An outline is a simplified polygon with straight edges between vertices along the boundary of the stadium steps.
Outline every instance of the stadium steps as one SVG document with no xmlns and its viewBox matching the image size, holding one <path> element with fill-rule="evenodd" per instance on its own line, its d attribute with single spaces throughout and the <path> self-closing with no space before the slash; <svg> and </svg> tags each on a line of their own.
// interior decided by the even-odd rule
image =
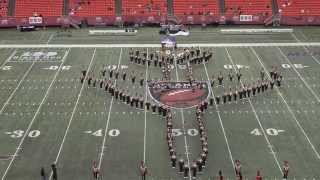
<svg viewBox="0 0 320 180">
<path fill-rule="evenodd" d="M 8 10 L 7 15 L 12 17 L 15 16 L 15 8 L 16 0 L 10 0 L 8 4 Z"/>
<path fill-rule="evenodd" d="M 220 14 L 223 15 L 224 15 L 225 11 L 225 0 L 219 0 L 219 6 Z"/>
<path fill-rule="evenodd" d="M 122 14 L 122 0 L 115 0 L 115 12 L 117 16 L 121 16 Z"/>
<path fill-rule="evenodd" d="M 64 0 L 63 5 L 63 15 L 68 15 L 69 13 L 69 2 L 70 4 L 69 0 Z"/>
<path fill-rule="evenodd" d="M 277 0 L 272 0 L 272 9 L 273 15 L 277 15 L 279 13 L 279 9 Z"/>
<path fill-rule="evenodd" d="M 170 16 L 174 14 L 173 1 L 174 0 L 167 0 L 167 10 L 168 16 Z"/>
</svg>

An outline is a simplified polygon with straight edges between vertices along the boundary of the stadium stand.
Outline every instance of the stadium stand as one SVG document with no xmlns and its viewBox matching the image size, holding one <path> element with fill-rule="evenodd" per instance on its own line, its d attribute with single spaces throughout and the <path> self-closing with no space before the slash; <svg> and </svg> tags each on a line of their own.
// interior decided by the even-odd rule
<svg viewBox="0 0 320 180">
<path fill-rule="evenodd" d="M 272 14 L 272 9 L 271 0 L 225 0 L 225 15 L 233 16 L 246 15 L 266 16 L 271 16 Z"/>
<path fill-rule="evenodd" d="M 173 4 L 174 14 L 175 15 L 218 15 L 219 13 L 219 11 L 218 0 L 196 0 L 192 1 L 178 0 L 174 0 Z"/>
<path fill-rule="evenodd" d="M 318 0 L 278 0 L 279 11 L 282 15 L 287 16 L 298 16 L 302 15 L 311 16 L 316 16 L 320 15 L 320 1 Z"/>
<path fill-rule="evenodd" d="M 0 0 L 0 17 L 6 17 L 7 16 L 8 8 L 8 1 L 10 0 Z"/>
<path fill-rule="evenodd" d="M 115 14 L 115 1 L 113 0 L 70 0 L 69 6 L 70 8 L 70 12 L 75 16 L 87 17 L 98 16 L 114 16 Z"/>
<path fill-rule="evenodd" d="M 122 15 L 127 16 L 131 16 L 135 15 L 142 16 L 158 16 L 167 15 L 167 1 L 165 0 L 123 0 L 122 3 Z"/>
<path fill-rule="evenodd" d="M 49 17 L 60 16 L 62 15 L 63 4 L 63 0 L 36 0 L 38 1 L 30 0 L 16 0 L 16 17 L 29 17 L 34 15 L 36 16 L 41 15 L 45 17 Z"/>
</svg>

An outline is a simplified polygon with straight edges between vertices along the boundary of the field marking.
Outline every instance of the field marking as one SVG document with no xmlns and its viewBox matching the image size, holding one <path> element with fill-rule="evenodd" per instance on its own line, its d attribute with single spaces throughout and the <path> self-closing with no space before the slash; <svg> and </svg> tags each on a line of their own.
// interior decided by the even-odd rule
<svg viewBox="0 0 320 180">
<path fill-rule="evenodd" d="M 17 50 L 14 50 L 8 58 L 4 61 L 0 67 L 0 72 L 2 70 L 5 65 L 9 62 L 12 62 L 9 60 L 11 60 L 13 56 L 17 53 Z"/>
<path fill-rule="evenodd" d="M 265 130 L 265 128 L 263 127 L 259 117 L 257 114 L 257 113 L 249 97 L 248 100 L 248 101 L 252 109 L 257 121 L 264 136 L 269 148 L 270 149 L 275 161 L 276 161 L 276 163 L 281 173 L 282 173 L 282 169 L 279 162 L 275 152 L 274 151 L 268 137 L 267 136 Z M 233 66 L 234 71 L 237 72 L 237 70 L 236 70 L 234 62 L 227 48 L 225 48 L 225 49 L 227 53 L 228 58 L 232 64 Z M 244 86 L 244 85 L 242 81 L 243 80 L 240 80 L 241 86 L 245 87 Z"/>
<path fill-rule="evenodd" d="M 60 146 L 58 153 L 54 162 L 56 165 L 59 159 L 60 155 L 60 154 L 63 148 L 64 143 L 70 127 L 78 104 L 84 88 L 84 85 L 87 83 L 83 83 L 82 85 L 76 101 L 75 105 L 71 114 L 71 116 L 66 130 L 61 143 Z M 94 49 L 94 51 L 88 67 L 87 72 L 90 72 L 90 70 L 94 57 L 95 57 L 96 49 Z M 49 180 L 52 178 L 52 170 L 50 174 Z M 87 75 L 87 73 L 85 77 L 86 79 Z"/>
<path fill-rule="evenodd" d="M 297 119 L 293 111 L 284 98 L 282 94 L 276 85 L 275 87 L 279 95 L 285 104 L 288 110 L 292 116 L 298 126 L 310 145 L 318 159 L 320 159 L 320 155 L 319 154 L 315 148 L 315 147 L 311 141 L 303 128 L 300 123 Z M 269 79 L 273 79 L 270 76 L 269 71 L 267 70 L 260 57 L 255 50 L 252 47 L 250 48 L 254 55 L 255 55 L 257 59 L 260 63 L 265 72 L 269 78 Z"/>
<path fill-rule="evenodd" d="M 141 47 L 143 48 L 161 47 L 161 44 L 9 44 L 3 45 L 5 44 L 0 44 L 0 49 L 13 48 L 18 48 L 16 49 L 25 48 L 78 48 L 120 48 Z M 320 42 L 294 42 L 292 43 L 203 43 L 179 44 L 179 47 L 192 47 L 196 46 L 201 47 L 267 47 L 286 46 L 290 47 L 303 46 L 320 46 Z"/>
<path fill-rule="evenodd" d="M 148 74 L 149 66 L 147 62 L 146 64 L 145 79 L 144 83 L 145 81 L 145 91 L 144 108 L 144 137 L 143 154 L 143 161 L 146 162 L 146 135 L 147 131 L 146 133 L 147 125 L 147 109 L 146 105 L 148 94 L 148 82 L 147 84 L 148 78 Z M 148 53 L 148 47 L 147 50 L 147 58 L 149 54 Z"/>
<path fill-rule="evenodd" d="M 16 92 L 20 87 L 20 86 L 33 67 L 35 63 L 32 63 L 28 69 L 24 74 L 23 76 L 14 90 L 10 95 L 9 97 L 3 105 L 0 111 L 0 115 L 1 115 L 11 99 L 12 99 Z"/>
<path fill-rule="evenodd" d="M 181 116 L 182 120 L 182 128 L 184 136 L 185 150 L 185 155 L 186 153 L 187 160 L 189 171 L 188 170 L 189 174 L 189 180 L 193 179 L 192 178 L 191 175 L 190 162 L 188 148 L 187 138 L 185 126 L 185 121 L 184 116 L 183 109 L 180 109 Z M 176 57 L 175 58 L 175 64 L 176 78 L 178 82 L 179 80 L 178 68 Z"/>
<path fill-rule="evenodd" d="M 290 65 L 297 74 L 301 80 L 302 80 L 304 84 L 309 90 L 317 100 L 319 102 L 320 102 L 320 98 L 318 96 L 313 90 L 302 76 L 293 65 L 289 59 L 278 46 L 277 48 L 281 54 L 284 58 Z"/>
<path fill-rule="evenodd" d="M 46 43 L 47 44 L 49 44 L 52 39 L 53 39 L 54 33 L 52 33 Z"/>
<path fill-rule="evenodd" d="M 110 103 L 107 119 L 105 129 L 104 137 L 102 142 L 100 155 L 99 160 L 98 169 L 102 168 L 101 167 L 103 157 L 104 153 L 105 146 L 108 130 L 109 126 L 112 107 L 113 106 L 114 96 L 112 96 Z M 118 61 L 117 70 L 119 69 L 122 57 L 122 47 L 120 50 L 120 53 Z M 116 88 L 117 79 L 115 81 L 115 86 Z"/>
<path fill-rule="evenodd" d="M 299 40 L 295 34 L 291 32 L 292 33 L 290 33 L 295 40 L 299 43 L 302 41 L 300 40 Z"/>
<path fill-rule="evenodd" d="M 65 54 L 63 61 L 60 65 L 59 68 L 56 72 L 53 79 L 50 84 L 37 110 L 28 126 L 26 130 L 25 129 L 25 133 L 20 142 L 14 154 L 14 155 L 5 171 L 2 177 L 2 180 L 4 180 L 8 172 L 12 165 L 13 161 L 14 161 L 16 156 L 17 156 L 26 137 L 28 135 L 31 128 L 33 124 L 33 123 L 38 115 L 42 106 L 47 98 L 48 95 L 50 91 L 52 86 L 56 80 L 57 77 L 60 72 L 61 69 L 63 64 L 64 64 L 66 58 L 69 53 L 69 50 L 68 53 Z"/>
<path fill-rule="evenodd" d="M 312 54 L 310 52 L 306 47 L 307 46 L 303 46 L 303 48 L 304 48 L 306 52 L 310 54 L 313 60 L 315 60 L 320 66 L 320 63 L 318 59 Z M 294 38 L 295 38 L 297 42 L 301 43 L 301 40 L 298 39 L 295 34 L 291 33 Z M 300 31 L 303 36 L 305 37 L 305 35 Z"/>
<path fill-rule="evenodd" d="M 209 87 L 209 91 L 211 91 L 211 95 L 214 100 L 215 108 L 216 108 L 216 112 L 217 112 L 220 124 L 224 137 L 224 139 L 225 139 L 228 151 L 232 166 L 233 166 L 233 170 L 235 168 L 233 156 L 231 150 L 225 130 L 222 120 L 218 106 L 215 99 L 215 96 L 211 87 L 211 85 L 207 86 Z M 207 78 L 207 79 L 210 83 L 210 78 L 208 74 L 207 68 L 205 63 L 203 63 L 205 71 Z"/>
</svg>

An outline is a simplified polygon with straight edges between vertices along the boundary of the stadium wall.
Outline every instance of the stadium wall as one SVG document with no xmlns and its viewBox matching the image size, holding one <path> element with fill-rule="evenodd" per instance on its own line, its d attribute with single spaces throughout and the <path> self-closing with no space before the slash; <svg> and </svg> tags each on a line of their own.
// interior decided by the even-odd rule
<svg viewBox="0 0 320 180">
<path fill-rule="evenodd" d="M 110 26 L 115 25 L 120 23 L 129 24 L 159 24 L 168 22 L 169 18 L 165 16 L 100 16 L 96 17 L 72 17 L 73 22 L 80 24 L 85 21 L 89 26 L 98 26 L 100 25 L 105 26 Z M 188 16 L 175 16 L 176 23 L 182 24 L 201 25 L 205 24 L 206 25 L 230 24 L 239 25 L 264 25 L 267 18 L 262 16 L 252 16 L 252 20 L 248 21 L 241 20 L 240 16 L 215 16 L 192 15 Z M 281 19 L 281 25 L 320 25 L 320 16 L 282 16 Z M 13 27 L 25 25 L 29 25 L 28 18 L 0 17 L 0 27 Z M 61 17 L 44 17 L 43 23 L 38 26 L 59 26 L 62 24 Z"/>
</svg>

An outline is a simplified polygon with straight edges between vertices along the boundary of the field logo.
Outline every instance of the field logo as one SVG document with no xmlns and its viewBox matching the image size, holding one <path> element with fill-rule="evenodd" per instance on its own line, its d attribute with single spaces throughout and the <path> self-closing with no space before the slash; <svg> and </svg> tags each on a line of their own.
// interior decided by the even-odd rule
<svg viewBox="0 0 320 180">
<path fill-rule="evenodd" d="M 15 55 L 12 59 L 14 61 L 58 61 L 62 59 L 58 52 L 53 51 L 45 52 L 41 51 L 37 51 L 33 52 L 27 51 L 28 52 L 23 52 L 23 53 L 19 55 Z"/>
<path fill-rule="evenodd" d="M 190 108 L 195 106 L 201 103 L 208 98 L 209 94 L 208 83 L 206 82 L 194 82 L 191 84 L 188 82 L 149 82 L 148 85 L 149 92 L 152 98 L 160 104 L 175 108 Z"/>
</svg>

